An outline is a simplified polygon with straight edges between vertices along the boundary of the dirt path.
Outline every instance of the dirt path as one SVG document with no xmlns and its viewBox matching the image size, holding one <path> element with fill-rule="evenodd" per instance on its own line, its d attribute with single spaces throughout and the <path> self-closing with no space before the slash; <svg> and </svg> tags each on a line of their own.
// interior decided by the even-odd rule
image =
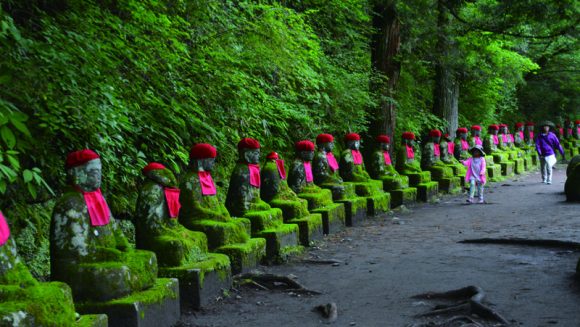
<svg viewBox="0 0 580 327">
<path fill-rule="evenodd" d="M 318 326 L 323 324 L 321 317 L 310 310 L 321 303 L 336 302 L 339 311 L 335 326 L 402 326 L 423 321 L 412 316 L 430 309 L 434 303 L 410 298 L 415 294 L 431 291 L 444 291 L 476 284 L 486 291 L 488 301 L 494 304 L 493 308 L 517 326 L 580 326 L 580 284 L 574 280 L 574 269 L 580 254 L 564 250 L 501 245 L 457 244 L 462 239 L 490 237 L 525 237 L 580 241 L 578 234 L 580 227 L 579 205 L 565 203 L 562 191 L 565 178 L 565 166 L 555 170 L 554 185 L 541 185 L 538 173 L 497 183 L 487 189 L 486 200 L 491 203 L 484 205 L 465 205 L 465 197 L 447 197 L 437 204 L 418 205 L 405 213 L 400 212 L 369 220 L 363 227 L 349 228 L 344 232 L 330 237 L 317 248 L 311 249 L 305 256 L 337 259 L 345 262 L 337 266 L 309 264 L 294 262 L 286 265 L 260 268 L 266 272 L 295 275 L 300 282 L 311 289 L 322 291 L 322 296 L 300 296 L 243 288 L 203 311 L 184 315 L 181 324 L 186 326 Z"/>
</svg>

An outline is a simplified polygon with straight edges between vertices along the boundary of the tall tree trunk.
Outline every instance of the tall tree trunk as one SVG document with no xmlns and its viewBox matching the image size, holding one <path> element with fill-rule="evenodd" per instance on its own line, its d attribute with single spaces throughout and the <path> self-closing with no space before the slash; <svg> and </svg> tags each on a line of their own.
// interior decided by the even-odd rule
<svg viewBox="0 0 580 327">
<path fill-rule="evenodd" d="M 372 40 L 371 49 L 372 47 L 371 57 L 373 70 L 382 74 L 386 79 L 372 85 L 371 87 L 379 94 L 381 98 L 377 109 L 370 118 L 370 125 L 368 137 L 373 137 L 379 134 L 386 134 L 392 137 L 396 126 L 396 106 L 394 102 L 389 100 L 394 97 L 394 93 L 400 73 L 400 63 L 396 58 L 400 49 L 400 23 L 396 9 L 396 0 L 375 0 L 373 7 L 374 14 L 373 19 L 373 27 L 375 30 Z"/>
<path fill-rule="evenodd" d="M 449 29 L 451 22 L 451 15 L 448 14 L 442 0 L 438 0 L 438 37 L 437 44 L 438 56 L 436 66 L 436 80 L 434 92 L 434 100 L 433 113 L 447 122 L 447 130 L 453 136 L 458 126 L 458 110 L 459 88 L 457 74 L 452 65 L 452 57 L 455 51 L 455 46 L 449 37 Z"/>
</svg>

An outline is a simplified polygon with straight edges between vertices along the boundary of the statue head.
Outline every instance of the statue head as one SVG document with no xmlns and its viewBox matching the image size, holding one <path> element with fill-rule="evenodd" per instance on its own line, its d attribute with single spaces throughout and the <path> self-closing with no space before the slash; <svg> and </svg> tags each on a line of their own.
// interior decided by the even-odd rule
<svg viewBox="0 0 580 327">
<path fill-rule="evenodd" d="M 488 127 L 488 133 L 491 135 L 498 135 L 499 127 L 498 125 L 493 124 Z"/>
<path fill-rule="evenodd" d="M 575 123 L 575 127 L 580 127 L 580 120 L 575 120 L 574 125 Z"/>
<path fill-rule="evenodd" d="M 437 145 L 440 141 L 441 137 L 442 134 L 440 130 L 434 129 L 429 132 L 429 135 L 430 139 L 433 143 L 437 143 Z"/>
<path fill-rule="evenodd" d="M 380 150 L 385 151 L 389 151 L 390 149 L 390 140 L 389 136 L 385 135 L 379 135 L 376 137 L 376 141 L 378 145 Z"/>
<path fill-rule="evenodd" d="M 499 134 L 506 134 L 508 133 L 507 129 L 507 125 L 505 124 L 500 124 L 499 127 Z"/>
<path fill-rule="evenodd" d="M 199 171 L 207 171 L 211 172 L 215 164 L 215 159 L 217 156 L 217 152 L 216 148 L 209 144 L 205 143 L 198 143 L 191 148 L 190 153 L 190 165 L 195 169 Z"/>
<path fill-rule="evenodd" d="M 162 164 L 156 162 L 152 162 L 143 168 L 142 173 L 144 176 L 153 181 L 164 186 L 171 187 L 177 187 L 177 181 L 174 174 Z"/>
<path fill-rule="evenodd" d="M 515 130 L 519 132 L 520 131 L 524 131 L 524 124 L 521 122 L 517 122 L 515 125 Z"/>
<path fill-rule="evenodd" d="M 472 137 L 479 137 L 481 133 L 481 126 L 477 125 L 473 125 L 472 127 L 471 125 L 471 133 Z"/>
<path fill-rule="evenodd" d="M 244 138 L 238 142 L 239 160 L 244 163 L 251 164 L 259 164 L 260 158 L 260 145 L 258 141 L 254 139 L 250 138 Z"/>
<path fill-rule="evenodd" d="M 466 140 L 467 138 L 468 132 L 467 128 L 463 127 L 461 127 L 457 129 L 456 132 L 457 137 L 463 140 Z"/>
<path fill-rule="evenodd" d="M 90 149 L 83 149 L 85 150 L 76 151 L 71 153 L 67 156 L 65 165 L 67 174 L 68 181 L 72 186 L 80 188 L 84 192 L 91 192 L 95 191 L 101 187 L 102 169 L 101 161 L 99 155 Z"/>
<path fill-rule="evenodd" d="M 573 126 L 573 124 L 571 120 L 567 119 L 565 122 L 565 127 L 568 128 L 572 128 Z"/>
<path fill-rule="evenodd" d="M 360 136 L 359 134 L 355 133 L 350 133 L 346 134 L 344 139 L 347 148 L 353 150 L 359 150 L 361 141 Z"/>
<path fill-rule="evenodd" d="M 444 135 L 443 133 L 442 140 L 445 140 L 447 142 L 451 142 L 452 140 L 451 135 L 449 133 L 445 133 Z"/>
<path fill-rule="evenodd" d="M 415 134 L 411 132 L 404 132 L 402 135 L 402 141 L 403 145 L 414 146 L 415 144 Z"/>
<path fill-rule="evenodd" d="M 527 121 L 526 126 L 527 131 L 534 131 L 534 123 L 532 122 L 528 122 Z"/>
<path fill-rule="evenodd" d="M 308 140 L 303 140 L 296 143 L 295 146 L 298 158 L 299 158 L 303 161 L 308 162 L 312 161 L 314 157 L 314 143 Z"/>
<path fill-rule="evenodd" d="M 334 137 L 330 134 L 319 134 L 316 139 L 317 146 L 320 151 L 329 152 L 333 151 L 334 145 Z"/>
</svg>

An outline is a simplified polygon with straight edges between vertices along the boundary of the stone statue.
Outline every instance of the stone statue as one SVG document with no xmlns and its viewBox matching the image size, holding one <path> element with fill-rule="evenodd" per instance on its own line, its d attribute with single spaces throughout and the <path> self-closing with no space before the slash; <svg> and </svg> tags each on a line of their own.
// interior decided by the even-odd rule
<svg viewBox="0 0 580 327">
<path fill-rule="evenodd" d="M 421 165 L 422 169 L 431 171 L 432 178 L 435 180 L 438 180 L 442 178 L 451 177 L 453 174 L 451 168 L 445 165 L 445 163 L 441 161 L 441 152 L 440 142 L 442 134 L 440 130 L 434 129 L 429 132 L 429 138 L 428 142 L 424 145 L 422 155 L 422 161 Z"/>
<path fill-rule="evenodd" d="M 385 190 L 393 190 L 402 189 L 408 187 L 408 177 L 400 175 L 396 170 L 394 166 L 389 152 L 390 148 L 390 138 L 386 135 L 378 135 L 376 141 L 378 146 L 377 150 L 372 153 L 370 164 L 370 169 L 369 171 L 372 178 L 385 181 Z"/>
<path fill-rule="evenodd" d="M 464 165 L 459 162 L 454 156 L 455 152 L 455 144 L 448 133 L 445 133 L 440 143 L 441 155 L 441 161 L 448 166 L 452 168 L 453 172 L 453 175 L 463 177 L 466 170 Z"/>
<path fill-rule="evenodd" d="M 217 196 L 217 189 L 211 174 L 214 167 L 217 154 L 215 147 L 205 143 L 198 143 L 191 148 L 189 165 L 187 171 L 180 184 L 180 202 L 182 206 L 179 215 L 179 220 L 187 229 L 203 232 L 207 237 L 209 250 L 225 254 L 229 256 L 232 266 L 232 272 L 236 274 L 241 272 L 250 270 L 257 265 L 265 254 L 265 238 L 250 238 L 251 228 L 250 220 L 243 218 L 232 218 L 224 204 L 220 202 Z"/>
<path fill-rule="evenodd" d="M 221 288 L 227 289 L 231 287 L 230 276 L 230 259 L 225 254 L 208 253 L 208 242 L 205 233 L 189 230 L 179 223 L 178 218 L 181 205 L 179 201 L 180 194 L 174 174 L 160 163 L 150 163 L 141 171 L 146 178 L 140 190 L 137 202 L 135 227 L 137 248 L 153 251 L 157 255 L 159 266 L 159 275 L 163 277 L 174 277 L 180 280 L 180 296 L 183 307 L 198 308 L 209 301 L 208 297 L 217 296 Z M 202 294 L 204 288 L 216 290 L 210 294 Z"/>
<path fill-rule="evenodd" d="M 365 169 L 363 158 L 359 150 L 360 148 L 360 136 L 356 133 L 348 133 L 345 137 L 345 142 L 346 148 L 341 155 L 340 168 L 340 174 L 344 181 L 355 182 L 367 182 L 371 180 L 370 176 Z"/>
<path fill-rule="evenodd" d="M 70 287 L 62 282 L 39 283 L 32 275 L 19 256 L 14 239 L 11 235 L 10 230 L 4 215 L 0 211 L 0 326 L 77 326 L 76 321 L 75 310 Z"/>
<path fill-rule="evenodd" d="M 267 242 L 266 251 L 268 260 L 278 261 L 287 259 L 289 255 L 302 250 L 299 246 L 298 226 L 294 224 L 284 224 L 282 211 L 277 208 L 273 208 L 261 199 L 260 194 L 261 180 L 259 163 L 260 157 L 260 144 L 256 139 L 244 138 L 238 144 L 239 160 L 231 175 L 226 202 L 226 206 L 229 212 L 235 216 L 248 218 L 251 222 L 252 236 L 266 238 Z"/>
<path fill-rule="evenodd" d="M 468 144 L 470 148 L 475 147 L 473 146 L 477 145 L 483 146 L 483 141 L 481 138 L 481 126 L 477 125 L 472 125 L 470 131 L 470 135 L 468 139 Z"/>
<path fill-rule="evenodd" d="M 461 127 L 456 130 L 455 147 L 455 158 L 460 161 L 464 161 L 471 157 L 469 153 L 469 143 L 467 140 L 468 133 L 467 128 Z"/>
<path fill-rule="evenodd" d="M 526 124 L 526 128 L 524 136 L 524 139 L 528 146 L 533 146 L 535 145 L 534 136 L 534 123 L 532 122 L 527 122 Z"/>
<path fill-rule="evenodd" d="M 307 200 L 300 198 L 289 186 L 286 180 L 286 171 L 284 166 L 284 162 L 275 151 L 267 155 L 267 160 L 261 172 L 262 185 L 261 190 L 262 199 L 269 203 L 272 207 L 281 209 L 283 213 L 284 222 L 299 225 L 301 245 L 309 246 L 312 241 L 321 239 L 323 235 L 322 219 L 320 214 L 311 214 L 308 209 L 308 204 Z M 311 170 L 310 177 L 312 177 Z"/>
<path fill-rule="evenodd" d="M 514 145 L 518 147 L 519 148 L 523 148 L 527 146 L 524 136 L 524 124 L 521 122 L 516 122 L 515 127 L 516 131 L 514 137 Z"/>
<path fill-rule="evenodd" d="M 345 211 L 344 204 L 340 203 L 334 203 L 332 200 L 332 194 L 331 190 L 321 188 L 314 183 L 313 164 L 315 146 L 310 140 L 303 140 L 295 143 L 296 157 L 291 164 L 288 176 L 288 185 L 299 197 L 308 201 L 308 207 L 311 212 L 322 214 L 323 230 L 324 234 L 328 234 L 342 229 L 345 224 Z"/>
<path fill-rule="evenodd" d="M 124 296 L 153 286 L 157 276 L 157 260 L 155 254 L 149 251 L 133 250 L 112 216 L 100 189 L 101 183 L 101 162 L 99 156 L 91 150 L 87 149 L 70 153 L 67 157 L 66 164 L 67 175 L 70 186 L 56 203 L 53 213 L 50 232 L 51 271 L 52 279 L 64 282 L 71 286 L 75 301 L 104 301 Z"/>
<path fill-rule="evenodd" d="M 416 160 L 416 155 L 414 150 L 415 136 L 413 132 L 404 132 L 402 135 L 402 145 L 399 149 L 396 162 L 396 170 L 402 175 L 408 176 L 410 185 L 416 187 L 417 187 L 417 199 L 423 201 L 428 201 L 438 194 L 438 183 L 431 181 L 431 173 L 428 171 L 421 171 L 420 160 Z"/>
<path fill-rule="evenodd" d="M 565 122 L 564 126 L 565 128 L 565 138 L 568 139 L 572 139 L 574 136 L 574 124 L 571 120 L 567 119 Z"/>
<path fill-rule="evenodd" d="M 575 126 L 573 133 L 574 137 L 576 140 L 580 140 L 580 120 L 575 120 L 574 124 Z"/>
<path fill-rule="evenodd" d="M 484 149 L 485 153 L 490 154 L 492 154 L 498 151 L 499 139 L 498 135 L 499 127 L 498 125 L 493 124 L 488 127 L 488 134 L 484 141 Z"/>
<path fill-rule="evenodd" d="M 498 148 L 501 150 L 508 150 L 513 146 L 508 129 L 506 124 L 501 124 L 497 127 L 499 127 L 498 135 L 499 141 Z"/>
<path fill-rule="evenodd" d="M 563 140 L 565 138 L 565 134 L 564 129 L 561 125 L 557 124 L 555 130 L 555 132 L 559 140 Z"/>
</svg>

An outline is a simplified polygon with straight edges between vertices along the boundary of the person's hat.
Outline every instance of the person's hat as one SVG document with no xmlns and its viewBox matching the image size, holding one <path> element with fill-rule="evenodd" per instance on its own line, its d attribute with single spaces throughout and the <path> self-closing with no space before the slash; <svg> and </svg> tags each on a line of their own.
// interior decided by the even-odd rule
<svg viewBox="0 0 580 327">
<path fill-rule="evenodd" d="M 542 127 L 547 126 L 554 128 L 555 127 L 554 123 L 548 120 L 544 120 L 546 121 L 542 121 L 539 125 Z"/>
<path fill-rule="evenodd" d="M 480 145 L 476 145 L 471 148 L 470 148 L 469 152 L 472 154 L 474 153 L 472 152 L 476 150 L 480 151 L 481 155 L 484 156 L 486 155 L 482 146 Z"/>
</svg>

